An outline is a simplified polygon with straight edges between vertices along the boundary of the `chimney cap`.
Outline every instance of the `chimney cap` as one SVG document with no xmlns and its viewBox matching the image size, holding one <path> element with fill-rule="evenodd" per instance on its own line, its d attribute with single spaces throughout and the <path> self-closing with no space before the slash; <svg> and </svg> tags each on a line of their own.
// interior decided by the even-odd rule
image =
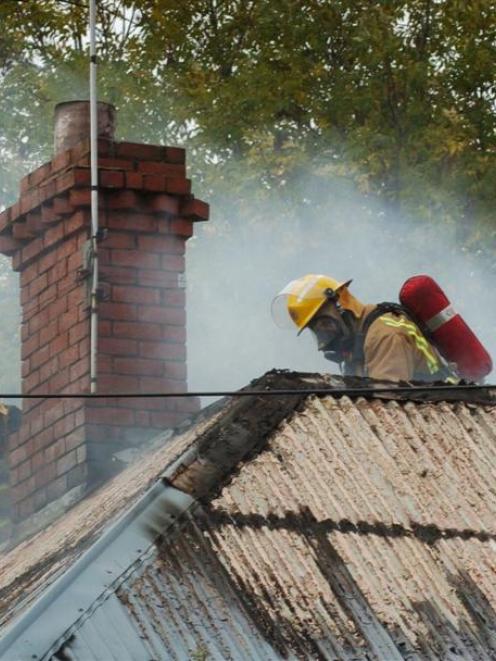
<svg viewBox="0 0 496 661">
<path fill-rule="evenodd" d="M 81 141 L 90 137 L 90 102 L 86 100 L 73 100 L 59 103 L 55 106 L 54 115 L 54 154 L 69 149 Z M 98 136 L 112 140 L 114 139 L 116 119 L 116 107 L 112 104 L 100 101 L 96 104 L 98 108 Z"/>
</svg>

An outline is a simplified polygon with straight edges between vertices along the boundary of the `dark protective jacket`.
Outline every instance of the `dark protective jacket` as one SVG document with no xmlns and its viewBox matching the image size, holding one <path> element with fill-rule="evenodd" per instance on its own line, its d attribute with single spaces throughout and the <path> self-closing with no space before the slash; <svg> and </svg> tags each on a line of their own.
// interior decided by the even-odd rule
<svg viewBox="0 0 496 661">
<path fill-rule="evenodd" d="M 362 340 L 362 355 L 357 359 L 356 355 L 351 364 L 347 364 L 347 373 L 359 376 L 367 376 L 378 380 L 401 381 L 435 381 L 444 379 L 446 375 L 446 370 L 437 352 L 421 332 L 416 324 L 403 314 L 387 313 L 374 320 Z M 359 321 L 359 335 L 366 325 L 366 319 L 375 309 L 376 305 L 366 305 Z"/>
</svg>

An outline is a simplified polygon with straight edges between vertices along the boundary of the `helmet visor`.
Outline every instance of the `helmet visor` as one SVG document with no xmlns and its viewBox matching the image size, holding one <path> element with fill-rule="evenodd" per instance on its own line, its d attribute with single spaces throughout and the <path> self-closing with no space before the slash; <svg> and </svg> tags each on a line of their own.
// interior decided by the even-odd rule
<svg viewBox="0 0 496 661">
<path fill-rule="evenodd" d="M 273 299 L 271 306 L 271 315 L 273 320 L 278 327 L 287 330 L 292 329 L 294 330 L 296 323 L 291 316 L 289 310 L 289 305 L 288 294 L 282 292 Z"/>
</svg>

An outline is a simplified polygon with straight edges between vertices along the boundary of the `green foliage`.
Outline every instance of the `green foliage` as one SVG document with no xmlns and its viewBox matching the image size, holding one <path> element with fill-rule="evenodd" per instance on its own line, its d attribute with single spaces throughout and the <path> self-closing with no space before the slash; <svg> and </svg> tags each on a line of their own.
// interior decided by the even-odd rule
<svg viewBox="0 0 496 661">
<path fill-rule="evenodd" d="M 494 101 L 496 15 L 491 0 L 466 3 L 449 0 L 408 0 L 383 3 L 358 0 L 192 0 L 102 0 L 98 3 L 100 64 L 99 79 L 100 97 L 118 105 L 120 134 L 131 139 L 187 144 L 194 175 L 207 193 L 237 190 L 239 195 L 259 184 L 260 195 L 290 195 L 293 203 L 312 203 L 299 184 L 303 176 L 320 195 L 332 178 L 350 182 L 370 199 L 381 198 L 388 212 L 412 214 L 428 222 L 456 224 L 464 242 L 495 247 L 495 226 L 493 217 L 495 132 Z M 15 184 L 21 175 L 50 155 L 52 109 L 58 101 L 87 97 L 87 11 L 84 3 L 49 0 L 17 2 L 7 0 L 0 5 L 0 17 L 5 28 L 0 40 L 1 93 L 2 113 L 0 183 L 2 198 L 6 204 L 16 196 Z"/>
</svg>

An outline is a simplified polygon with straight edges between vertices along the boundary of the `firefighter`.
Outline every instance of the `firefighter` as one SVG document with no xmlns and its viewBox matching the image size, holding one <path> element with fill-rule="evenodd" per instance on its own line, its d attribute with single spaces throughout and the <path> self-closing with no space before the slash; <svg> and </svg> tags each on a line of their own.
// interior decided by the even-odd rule
<svg viewBox="0 0 496 661">
<path fill-rule="evenodd" d="M 297 326 L 299 335 L 307 327 L 315 337 L 318 349 L 326 358 L 343 366 L 343 373 L 347 375 L 364 376 L 379 380 L 398 381 L 435 381 L 444 379 L 448 376 L 445 364 L 437 352 L 400 305 L 392 303 L 364 305 L 348 291 L 351 281 L 339 282 L 327 276 L 310 274 L 289 283 L 275 298 L 272 305 L 273 318 L 279 326 Z"/>
</svg>

